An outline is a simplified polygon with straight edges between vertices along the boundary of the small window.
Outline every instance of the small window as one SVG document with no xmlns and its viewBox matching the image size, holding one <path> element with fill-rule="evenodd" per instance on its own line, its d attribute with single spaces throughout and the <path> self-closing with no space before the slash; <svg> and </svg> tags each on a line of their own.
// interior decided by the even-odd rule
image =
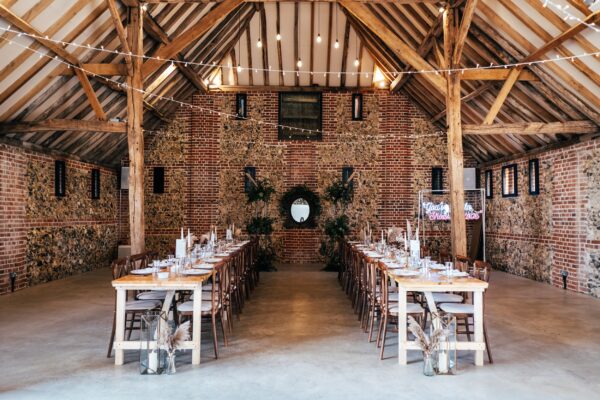
<svg viewBox="0 0 600 400">
<path fill-rule="evenodd" d="M 358 93 L 354 93 L 356 94 L 352 94 L 352 120 L 363 120 L 363 98 L 362 94 Z"/>
<path fill-rule="evenodd" d="M 61 160 L 55 160 L 55 197 L 64 197 L 66 194 L 66 165 L 65 161 Z"/>
<path fill-rule="evenodd" d="M 517 170 L 517 164 L 511 164 L 513 165 L 503 166 L 502 169 L 502 197 L 514 197 L 518 196 Z"/>
<path fill-rule="evenodd" d="M 279 93 L 279 140 L 321 140 L 322 136 L 322 97 L 321 93 L 313 93 L 309 92 L 303 93 L 294 92 L 292 93 Z"/>
<path fill-rule="evenodd" d="M 153 172 L 153 193 L 158 194 L 163 194 L 165 190 L 165 168 L 163 167 L 154 167 Z"/>
<path fill-rule="evenodd" d="M 247 193 L 251 190 L 252 186 L 253 185 L 256 178 L 256 168 L 251 166 L 249 166 L 244 168 L 244 192 Z"/>
<path fill-rule="evenodd" d="M 440 167 L 433 167 L 432 169 L 431 182 L 431 187 L 433 194 L 441 194 L 441 191 L 443 191 L 443 169 Z"/>
<path fill-rule="evenodd" d="M 345 185 L 346 182 L 351 189 L 353 186 L 353 179 L 354 168 L 352 167 L 343 167 L 342 172 L 342 180 Z"/>
<path fill-rule="evenodd" d="M 236 94 L 236 118 L 239 119 L 246 119 L 247 117 L 247 96 L 248 95 L 240 93 Z"/>
<path fill-rule="evenodd" d="M 91 174 L 91 198 L 94 199 L 99 199 L 100 197 L 100 170 L 98 169 L 92 169 Z"/>
<path fill-rule="evenodd" d="M 485 194 L 487 199 L 489 199 L 493 198 L 493 171 L 491 170 L 486 170 L 485 173 Z"/>
<path fill-rule="evenodd" d="M 539 190 L 539 163 L 538 159 L 529 160 L 529 193 L 532 195 L 538 195 L 540 191 Z"/>
</svg>

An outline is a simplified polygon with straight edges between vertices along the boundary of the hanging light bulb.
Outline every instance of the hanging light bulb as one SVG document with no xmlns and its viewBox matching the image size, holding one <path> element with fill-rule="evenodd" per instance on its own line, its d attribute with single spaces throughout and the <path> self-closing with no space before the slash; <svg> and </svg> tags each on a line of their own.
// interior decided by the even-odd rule
<svg viewBox="0 0 600 400">
<path fill-rule="evenodd" d="M 242 72 L 242 68 L 240 64 L 238 64 L 237 69 L 238 74 L 240 72 Z"/>
<path fill-rule="evenodd" d="M 302 60 L 300 59 L 298 59 L 297 64 L 298 68 L 301 68 L 302 66 Z"/>
<path fill-rule="evenodd" d="M 354 64 L 357 68 L 359 66 L 360 62 L 358 58 L 356 58 L 354 62 Z"/>
<path fill-rule="evenodd" d="M 317 35 L 316 41 L 317 43 L 321 43 L 322 39 L 320 33 Z"/>
<path fill-rule="evenodd" d="M 279 41 L 281 40 L 281 36 L 280 33 L 277 33 L 276 36 L 276 40 Z"/>
<path fill-rule="evenodd" d="M 260 38 L 258 38 L 257 45 L 258 48 L 261 48 L 262 47 L 262 43 Z"/>
<path fill-rule="evenodd" d="M 337 38 L 334 44 L 334 48 L 337 49 L 339 48 L 339 42 Z"/>
</svg>

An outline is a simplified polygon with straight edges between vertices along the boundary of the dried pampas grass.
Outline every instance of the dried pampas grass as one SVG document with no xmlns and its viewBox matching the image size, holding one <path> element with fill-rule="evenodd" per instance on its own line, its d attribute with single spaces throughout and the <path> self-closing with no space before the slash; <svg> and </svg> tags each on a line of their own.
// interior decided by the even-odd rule
<svg viewBox="0 0 600 400">
<path fill-rule="evenodd" d="M 190 340 L 190 321 L 187 321 L 178 327 L 172 335 L 170 332 L 170 327 L 166 320 L 161 325 L 160 331 L 160 335 L 158 341 L 158 346 L 167 350 L 170 354 L 179 349 L 180 349 L 184 342 Z"/>
<path fill-rule="evenodd" d="M 415 336 L 417 343 L 423 352 L 427 356 L 431 356 L 438 347 L 441 339 L 444 335 L 444 331 L 442 329 L 438 328 L 433 331 L 430 338 L 426 335 L 422 328 L 412 316 L 408 316 L 408 321 L 409 323 L 408 328 L 411 333 Z"/>
</svg>

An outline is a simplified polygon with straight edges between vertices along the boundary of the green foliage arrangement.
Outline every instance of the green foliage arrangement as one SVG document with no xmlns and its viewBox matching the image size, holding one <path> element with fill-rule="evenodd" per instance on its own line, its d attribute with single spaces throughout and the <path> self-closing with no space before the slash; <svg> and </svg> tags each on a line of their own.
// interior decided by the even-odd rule
<svg viewBox="0 0 600 400">
<path fill-rule="evenodd" d="M 341 243 L 347 236 L 350 232 L 349 219 L 344 213 L 349 203 L 351 203 L 353 196 L 353 187 L 349 182 L 345 182 L 341 179 L 335 181 L 325 189 L 323 198 L 331 204 L 333 217 L 329 218 L 324 222 L 323 229 L 327 239 L 321 243 L 320 251 L 321 255 L 327 258 L 325 271 L 335 271 L 339 272 L 341 267 Z"/>
<path fill-rule="evenodd" d="M 254 203 L 260 201 L 267 203 L 270 201 L 271 197 L 275 192 L 275 189 L 267 179 L 261 180 L 256 180 L 247 193 L 247 199 L 248 203 Z"/>
<path fill-rule="evenodd" d="M 270 235 L 273 231 L 273 225 L 274 219 L 269 217 L 264 217 L 259 216 L 251 218 L 246 227 L 247 232 L 252 235 Z"/>
</svg>

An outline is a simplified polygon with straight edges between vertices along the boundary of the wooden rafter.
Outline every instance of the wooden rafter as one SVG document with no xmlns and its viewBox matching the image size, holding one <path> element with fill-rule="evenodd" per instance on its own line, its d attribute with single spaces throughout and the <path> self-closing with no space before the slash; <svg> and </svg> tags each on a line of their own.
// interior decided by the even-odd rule
<svg viewBox="0 0 600 400">
<path fill-rule="evenodd" d="M 47 119 L 47 120 L 0 123 L 0 134 L 37 132 L 60 131 L 82 131 L 93 132 L 126 133 L 126 124 L 122 122 L 83 120 Z"/>
<path fill-rule="evenodd" d="M 279 67 L 279 85 L 284 85 L 283 65 L 282 60 L 282 54 L 281 41 L 277 40 L 278 65 Z M 280 4 L 278 1 L 276 4 L 276 33 L 280 35 Z"/>
<path fill-rule="evenodd" d="M 466 0 L 461 21 L 460 26 L 456 40 L 456 43 L 452 57 L 453 65 L 459 65 L 467 35 L 469 30 L 478 0 Z"/>
<path fill-rule="evenodd" d="M 333 15 L 334 3 L 331 2 L 329 5 L 328 22 L 327 48 L 327 53 L 326 70 L 330 72 L 331 62 L 331 49 L 333 45 L 332 37 Z M 330 73 L 326 73 L 326 81 L 325 86 L 329 87 L 330 77 Z"/>
<path fill-rule="evenodd" d="M 294 64 L 295 76 L 294 75 L 295 82 L 295 86 L 299 86 L 299 69 L 298 65 L 299 57 L 299 16 L 300 12 L 299 7 L 299 3 L 296 1 L 294 4 L 294 38 L 293 42 L 294 48 L 294 61 L 293 59 Z"/>
<path fill-rule="evenodd" d="M 252 45 L 250 33 L 250 27 L 246 25 L 245 30 L 246 34 L 247 52 L 248 60 L 248 64 L 247 68 L 249 77 L 249 83 L 252 87 L 253 83 L 253 66 L 252 49 Z"/>
<path fill-rule="evenodd" d="M 122 52 L 126 54 L 124 57 L 126 61 L 127 67 L 127 74 L 131 75 L 132 71 L 131 66 L 131 51 L 127 41 L 127 35 L 125 31 L 119 11 L 116 5 L 115 0 L 106 0 L 109 11 L 118 36 L 121 43 Z"/>
<path fill-rule="evenodd" d="M 12 12 L 4 5 L 0 4 L 0 16 L 15 26 L 22 31 L 28 34 L 33 35 L 35 40 L 43 45 L 55 54 L 72 65 L 80 67 L 80 63 L 78 59 L 61 46 L 50 40 L 45 39 L 43 34 L 27 22 Z M 81 84 L 93 110 L 99 120 L 106 120 L 107 118 L 86 74 L 80 69 L 75 68 L 75 72 Z"/>
<path fill-rule="evenodd" d="M 592 134 L 600 132 L 600 129 L 594 122 L 585 120 L 581 121 L 554 122 L 550 123 L 534 122 L 512 123 L 506 123 L 487 125 L 473 125 L 467 124 L 463 125 L 463 133 L 471 135 L 500 135 L 515 134 L 519 135 L 556 134 Z"/>
<path fill-rule="evenodd" d="M 344 31 L 344 39 L 342 57 L 341 71 L 340 82 L 340 86 L 344 87 L 346 84 L 347 61 L 349 44 L 350 24 L 347 18 L 346 21 Z"/>
<path fill-rule="evenodd" d="M 267 28 L 266 13 L 265 9 L 264 4 L 261 3 L 259 7 L 260 9 L 260 23 L 261 37 L 261 41 L 264 42 L 262 46 L 263 74 L 263 85 L 270 85 L 270 81 L 268 49 L 268 41 Z"/>
<path fill-rule="evenodd" d="M 314 70 L 314 64 L 313 59 L 315 36 L 315 20 L 314 22 L 315 7 L 314 2 L 311 2 L 310 7 L 311 7 L 310 12 L 310 28 L 309 61 L 309 69 L 311 73 L 309 77 L 309 86 L 313 86 L 313 75 L 312 71 Z"/>
<path fill-rule="evenodd" d="M 556 36 L 551 40 L 547 42 L 543 45 L 529 53 L 529 55 L 519 61 L 524 64 L 514 67 L 508 77 L 491 107 L 483 122 L 486 124 L 492 124 L 516 81 L 518 76 L 527 63 L 538 60 L 538 58 L 550 51 L 565 41 L 568 40 L 580 32 L 587 28 L 588 24 L 594 22 L 600 14 L 600 10 L 586 17 L 584 21 L 577 23 L 567 30 Z"/>
<path fill-rule="evenodd" d="M 168 45 L 162 46 L 154 55 L 155 59 L 151 59 L 145 62 L 143 68 L 143 75 L 148 76 L 155 71 L 167 60 L 173 57 L 178 53 L 182 51 L 187 47 L 195 40 L 211 29 L 216 23 L 227 15 L 241 4 L 244 0 L 225 0 L 214 7 L 196 23 L 180 35 L 172 40 Z"/>
</svg>

